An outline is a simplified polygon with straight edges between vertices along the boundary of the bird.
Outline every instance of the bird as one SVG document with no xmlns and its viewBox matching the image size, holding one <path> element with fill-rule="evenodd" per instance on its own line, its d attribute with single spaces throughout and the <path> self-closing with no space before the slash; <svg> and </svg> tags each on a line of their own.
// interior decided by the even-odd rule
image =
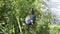
<svg viewBox="0 0 60 34">
<path fill-rule="evenodd" d="M 32 8 L 30 13 L 29 14 L 25 19 L 25 23 L 28 25 L 33 25 L 35 21 L 35 13 L 33 8 Z"/>
</svg>

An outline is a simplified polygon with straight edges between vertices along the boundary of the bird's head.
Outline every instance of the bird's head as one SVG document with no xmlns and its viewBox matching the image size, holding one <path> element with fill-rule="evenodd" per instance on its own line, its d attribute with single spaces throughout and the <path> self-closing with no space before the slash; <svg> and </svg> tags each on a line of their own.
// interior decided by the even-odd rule
<svg viewBox="0 0 60 34">
<path fill-rule="evenodd" d="M 33 7 L 29 13 L 30 14 L 35 14 Z"/>
</svg>

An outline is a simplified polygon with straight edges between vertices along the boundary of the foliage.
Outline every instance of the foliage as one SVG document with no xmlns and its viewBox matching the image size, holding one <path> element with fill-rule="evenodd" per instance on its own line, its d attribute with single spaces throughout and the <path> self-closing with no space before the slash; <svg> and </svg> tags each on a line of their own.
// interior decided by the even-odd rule
<svg viewBox="0 0 60 34">
<path fill-rule="evenodd" d="M 48 13 L 43 12 L 43 10 L 40 10 L 44 7 L 43 6 L 45 7 L 45 2 L 44 4 L 43 0 L 0 0 L 0 34 L 58 34 L 56 33 L 60 34 L 60 26 L 59 28 L 60 25 L 55 26 L 57 25 L 53 24 L 51 24 L 52 22 L 51 21 L 52 17 L 50 11 L 48 9 Z M 35 24 L 29 26 L 24 23 L 24 21 L 26 17 L 29 13 L 32 7 L 34 7 L 36 18 Z M 30 27 L 29 28 L 29 29 L 26 28 Z"/>
</svg>

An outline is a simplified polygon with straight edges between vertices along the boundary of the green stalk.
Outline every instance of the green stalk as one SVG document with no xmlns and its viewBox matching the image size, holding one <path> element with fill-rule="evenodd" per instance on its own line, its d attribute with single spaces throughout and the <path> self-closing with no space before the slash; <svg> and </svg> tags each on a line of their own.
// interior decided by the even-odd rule
<svg viewBox="0 0 60 34">
<path fill-rule="evenodd" d="M 16 18 L 18 22 L 19 29 L 21 34 L 23 34 L 22 30 L 20 25 L 19 18 Z"/>
</svg>

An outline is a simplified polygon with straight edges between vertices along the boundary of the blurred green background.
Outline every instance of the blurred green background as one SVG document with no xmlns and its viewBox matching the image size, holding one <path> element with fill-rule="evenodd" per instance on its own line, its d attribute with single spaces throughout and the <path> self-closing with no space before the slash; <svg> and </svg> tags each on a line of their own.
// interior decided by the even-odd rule
<svg viewBox="0 0 60 34">
<path fill-rule="evenodd" d="M 46 3 L 42 0 L 0 0 L 0 34 L 60 34 L 60 25 L 59 24 L 57 25 L 53 23 L 54 22 L 50 20 L 52 20 L 54 16 L 53 17 L 51 13 L 48 8 L 46 12 L 42 11 L 45 9 L 42 9 L 46 7 Z M 35 24 L 34 24 L 30 26 L 29 25 L 29 30 L 26 29 L 28 26 L 24 24 L 24 21 L 26 17 L 29 13 L 32 7 L 34 7 L 35 15 L 36 15 L 36 19 Z"/>
</svg>

